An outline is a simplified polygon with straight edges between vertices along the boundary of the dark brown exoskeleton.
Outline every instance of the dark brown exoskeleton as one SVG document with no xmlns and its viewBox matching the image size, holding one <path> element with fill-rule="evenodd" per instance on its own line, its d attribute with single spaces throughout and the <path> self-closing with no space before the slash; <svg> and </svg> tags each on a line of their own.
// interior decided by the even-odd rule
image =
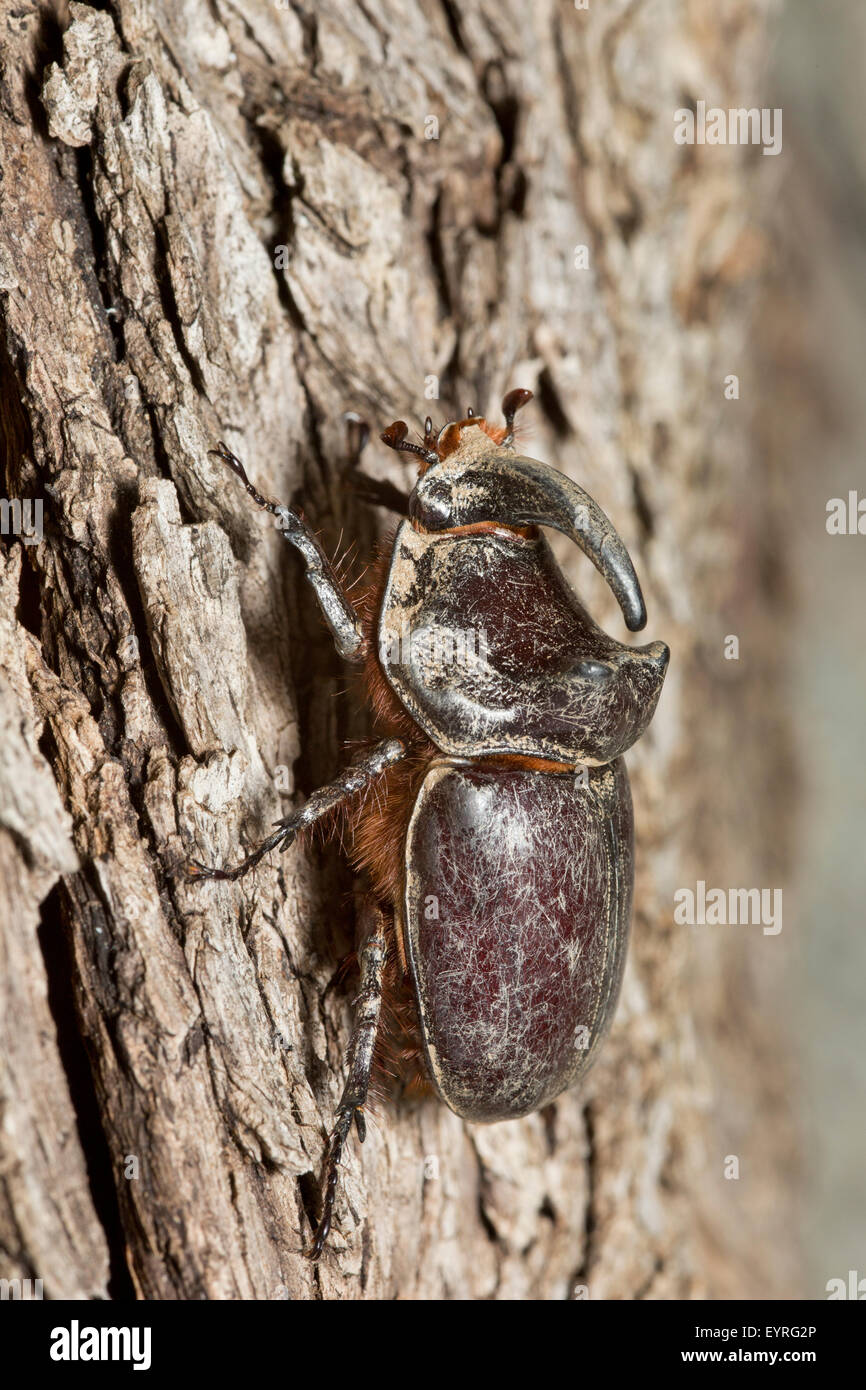
<svg viewBox="0 0 866 1390">
<path fill-rule="evenodd" d="M 330 1230 L 339 1163 L 353 1119 L 360 1137 L 385 988 L 404 989 L 412 1000 L 426 1073 L 442 1100 L 467 1121 L 488 1122 L 523 1116 L 549 1102 L 581 1077 L 593 1061 L 616 1006 L 628 939 L 633 878 L 633 828 L 630 789 L 622 755 L 645 731 L 657 704 L 670 654 L 661 641 L 637 649 L 617 642 L 597 627 L 566 583 L 539 528 L 553 527 L 575 541 L 609 582 L 631 632 L 643 628 L 647 619 L 640 587 L 625 546 L 595 501 L 562 473 L 513 451 L 513 416 L 532 394 L 518 389 L 504 397 L 502 429 L 472 414 L 435 432 L 428 418 L 423 445 L 408 442 L 406 424 L 397 421 L 381 437 L 388 446 L 420 456 L 420 476 L 411 497 L 356 472 L 363 495 L 404 515 L 360 611 L 355 611 L 313 534 L 293 511 L 263 499 L 224 444 L 218 451 L 299 551 L 341 656 L 364 664 L 368 691 L 383 737 L 233 869 L 193 868 L 208 877 L 236 880 L 273 848 L 285 849 L 301 831 L 345 805 L 354 837 L 354 859 L 373 887 L 358 953 L 361 978 L 346 1081 L 327 1155 L 322 1211 L 310 1252 L 317 1259 Z M 368 433 L 357 417 L 349 417 L 356 444 L 356 465 Z M 385 796 L 364 795 L 381 778 Z"/>
</svg>

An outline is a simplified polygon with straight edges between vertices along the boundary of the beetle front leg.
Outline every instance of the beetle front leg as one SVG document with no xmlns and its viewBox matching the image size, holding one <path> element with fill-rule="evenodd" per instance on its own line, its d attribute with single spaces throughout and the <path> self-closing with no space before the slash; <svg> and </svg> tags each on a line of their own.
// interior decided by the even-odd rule
<svg viewBox="0 0 866 1390">
<path fill-rule="evenodd" d="M 332 782 L 312 793 L 303 807 L 277 823 L 275 830 L 249 855 L 231 869 L 218 869 L 191 860 L 189 870 L 191 877 L 235 881 L 248 873 L 273 849 L 285 850 L 291 846 L 299 832 L 311 825 L 367 787 L 390 766 L 403 758 L 406 752 L 404 744 L 399 739 L 386 739 L 351 764 Z"/>
<path fill-rule="evenodd" d="M 384 972 L 387 954 L 386 919 L 381 908 L 369 901 L 367 910 L 373 917 L 373 923 L 365 938 L 359 953 L 360 985 L 355 1001 L 355 1021 L 348 1051 L 348 1073 L 337 1112 L 337 1119 L 331 1134 L 325 1162 L 321 1216 L 307 1256 L 314 1261 L 320 1258 L 331 1227 L 343 1149 L 354 1119 L 360 1143 L 364 1142 L 366 1135 L 364 1112 L 369 1085 L 382 1002 Z"/>
<path fill-rule="evenodd" d="M 259 506 L 273 515 L 283 536 L 302 556 L 306 569 L 306 578 L 313 588 L 323 615 L 330 629 L 339 655 L 348 660 L 360 660 L 362 656 L 363 636 L 361 621 L 341 586 L 339 578 L 316 537 L 304 521 L 292 509 L 266 499 L 251 483 L 240 460 L 220 440 L 217 449 L 208 451 L 223 461 L 242 481 L 248 493 Z"/>
<path fill-rule="evenodd" d="M 370 432 L 368 424 L 356 412 L 346 412 L 344 418 L 347 428 L 347 457 L 346 476 L 356 496 L 369 504 L 383 507 L 404 517 L 409 516 L 409 498 L 407 494 L 388 481 L 374 478 L 360 470 L 360 464 L 363 452 L 368 441 Z"/>
</svg>

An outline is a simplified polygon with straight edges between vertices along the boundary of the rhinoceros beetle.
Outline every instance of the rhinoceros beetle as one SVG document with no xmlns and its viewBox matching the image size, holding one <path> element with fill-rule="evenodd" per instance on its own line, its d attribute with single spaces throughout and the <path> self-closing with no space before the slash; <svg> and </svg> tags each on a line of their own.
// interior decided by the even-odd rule
<svg viewBox="0 0 866 1390">
<path fill-rule="evenodd" d="M 436 1093 L 457 1115 L 476 1123 L 518 1118 L 545 1105 L 587 1072 L 614 1013 L 624 966 L 633 888 L 633 818 L 623 753 L 642 735 L 655 711 L 670 655 L 664 642 L 629 648 L 596 626 L 565 580 L 540 529 L 553 528 L 575 541 L 605 577 L 632 632 L 646 626 L 644 600 L 630 557 L 608 518 L 583 490 L 558 470 L 514 452 L 514 417 L 532 393 L 515 389 L 503 399 L 504 428 L 471 413 L 435 431 L 428 417 L 422 444 L 410 442 L 405 422 L 395 422 L 380 437 L 389 447 L 420 457 L 419 477 L 411 497 L 357 469 L 369 432 L 358 416 L 349 415 L 354 483 L 367 500 L 403 515 L 362 602 L 354 606 L 314 534 L 296 513 L 261 496 L 224 443 L 216 451 L 299 552 L 340 656 L 362 665 L 380 737 L 234 868 L 218 869 L 192 862 L 190 872 L 216 879 L 239 879 L 273 849 L 286 849 L 304 829 L 344 811 L 349 818 L 355 863 L 369 886 L 358 945 L 360 983 L 345 1082 L 326 1156 L 321 1215 L 308 1254 L 318 1259 L 330 1230 L 341 1156 L 354 1121 L 360 1141 L 384 998 L 401 995 L 411 1009 L 419 1062 Z"/>
</svg>

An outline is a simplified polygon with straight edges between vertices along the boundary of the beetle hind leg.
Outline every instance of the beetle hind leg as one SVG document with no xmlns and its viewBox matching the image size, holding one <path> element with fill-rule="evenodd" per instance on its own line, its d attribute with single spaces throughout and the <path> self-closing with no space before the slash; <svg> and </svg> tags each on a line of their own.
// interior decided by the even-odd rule
<svg viewBox="0 0 866 1390">
<path fill-rule="evenodd" d="M 387 950 L 387 920 L 384 911 L 369 898 L 365 908 L 366 934 L 359 953 L 360 985 L 355 1001 L 355 1020 L 348 1051 L 348 1071 L 334 1126 L 331 1133 L 325 1162 L 321 1214 L 307 1256 L 314 1261 L 320 1258 L 331 1227 L 343 1150 L 354 1121 L 361 1144 L 367 1135 L 364 1111 L 369 1087 L 381 1011 Z"/>
</svg>

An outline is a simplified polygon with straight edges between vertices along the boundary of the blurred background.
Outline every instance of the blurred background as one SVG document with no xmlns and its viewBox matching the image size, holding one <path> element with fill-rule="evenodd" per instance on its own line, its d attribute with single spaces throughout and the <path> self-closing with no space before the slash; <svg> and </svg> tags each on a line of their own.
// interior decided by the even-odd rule
<svg viewBox="0 0 866 1390">
<path fill-rule="evenodd" d="M 784 255 L 795 330 L 778 334 L 775 383 L 766 407 L 776 418 L 775 434 L 792 449 L 789 463 L 792 573 L 799 616 L 791 651 L 792 695 L 800 779 L 796 825 L 797 870 L 794 888 L 796 910 L 790 1029 L 796 1056 L 797 1111 L 807 1197 L 801 1214 L 808 1297 L 821 1297 L 828 1278 L 866 1277 L 866 937 L 863 930 L 866 893 L 866 719 L 866 535 L 828 535 L 826 501 L 853 491 L 866 498 L 866 395 L 863 378 L 866 355 L 866 114 L 866 8 L 856 0 L 788 0 L 777 25 L 772 76 L 776 105 L 784 107 L 785 168 L 775 230 Z"/>
</svg>

